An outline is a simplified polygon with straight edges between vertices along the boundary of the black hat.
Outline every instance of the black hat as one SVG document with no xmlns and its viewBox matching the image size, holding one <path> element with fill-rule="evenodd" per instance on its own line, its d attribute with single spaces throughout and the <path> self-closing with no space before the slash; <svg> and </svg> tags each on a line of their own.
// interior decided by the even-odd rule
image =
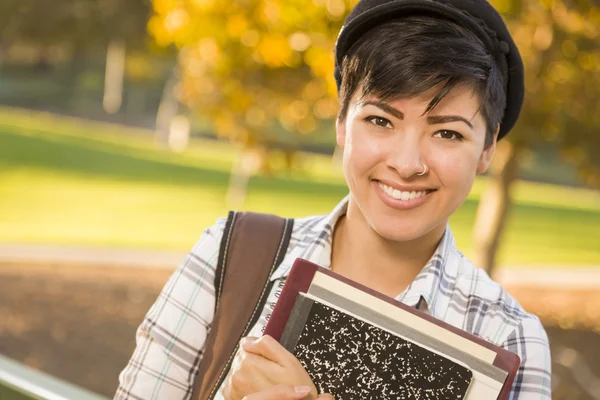
<svg viewBox="0 0 600 400">
<path fill-rule="evenodd" d="M 341 64 L 344 57 L 353 44 L 366 32 L 379 24 L 410 15 L 429 15 L 440 18 L 451 20 L 472 31 L 480 38 L 489 52 L 493 55 L 500 70 L 504 76 L 506 95 L 506 107 L 503 118 L 500 124 L 499 139 L 506 135 L 517 121 L 523 101 L 524 93 L 524 74 L 522 61 L 518 50 L 501 16 L 486 0 L 360 0 L 347 17 L 338 37 L 335 47 L 335 69 L 334 74 L 339 91 L 341 83 Z"/>
</svg>

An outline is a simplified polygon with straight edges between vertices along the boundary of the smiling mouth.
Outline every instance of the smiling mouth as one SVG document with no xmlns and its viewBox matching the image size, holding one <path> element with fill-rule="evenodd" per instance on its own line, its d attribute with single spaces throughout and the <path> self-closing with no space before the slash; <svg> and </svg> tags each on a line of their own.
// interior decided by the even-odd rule
<svg viewBox="0 0 600 400">
<path fill-rule="evenodd" d="M 426 190 L 414 191 L 402 191 L 398 190 L 386 185 L 379 181 L 376 182 L 386 194 L 395 199 L 404 201 L 411 200 L 424 196 L 430 193 L 436 191 L 431 189 Z"/>
</svg>

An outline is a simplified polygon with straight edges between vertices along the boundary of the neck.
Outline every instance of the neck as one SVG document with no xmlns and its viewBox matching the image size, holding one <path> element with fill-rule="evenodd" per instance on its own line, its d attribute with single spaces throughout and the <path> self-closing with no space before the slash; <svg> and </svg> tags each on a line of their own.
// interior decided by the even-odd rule
<svg viewBox="0 0 600 400">
<path fill-rule="evenodd" d="M 334 271 L 351 279 L 389 296 L 394 297 L 403 291 L 414 279 L 433 255 L 445 231 L 445 225 L 441 226 L 418 238 L 409 241 L 399 242 L 386 239 L 381 236 L 369 225 L 360 212 L 349 207 L 347 214 L 339 219 L 334 231 L 331 266 Z"/>
</svg>

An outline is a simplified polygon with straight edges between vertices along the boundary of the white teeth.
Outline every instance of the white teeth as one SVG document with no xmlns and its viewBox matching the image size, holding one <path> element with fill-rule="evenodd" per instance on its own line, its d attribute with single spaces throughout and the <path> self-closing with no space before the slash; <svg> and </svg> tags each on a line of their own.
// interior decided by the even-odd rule
<svg viewBox="0 0 600 400">
<path fill-rule="evenodd" d="M 397 199 L 405 201 L 410 200 L 426 195 L 428 191 L 411 191 L 413 192 L 405 191 L 400 191 L 384 184 L 379 181 L 379 186 L 383 189 L 385 193 L 389 195 L 395 199 Z"/>
</svg>

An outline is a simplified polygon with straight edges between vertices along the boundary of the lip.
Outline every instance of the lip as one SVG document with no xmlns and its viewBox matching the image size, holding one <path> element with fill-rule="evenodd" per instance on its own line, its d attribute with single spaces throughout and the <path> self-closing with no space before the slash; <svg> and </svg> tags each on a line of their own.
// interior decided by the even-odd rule
<svg viewBox="0 0 600 400">
<path fill-rule="evenodd" d="M 418 207 L 425 203 L 431 196 L 435 189 L 432 189 L 420 186 L 414 186 L 394 185 L 390 184 L 385 181 L 374 180 L 370 182 L 375 186 L 375 189 L 379 196 L 386 205 L 392 208 L 400 210 L 406 210 Z M 405 191 L 428 191 L 428 193 L 422 196 L 409 200 L 404 200 L 396 199 L 389 195 L 380 187 L 379 182 L 398 190 Z"/>
<path fill-rule="evenodd" d="M 397 183 L 383 179 L 375 179 L 374 182 L 380 182 L 385 185 L 393 188 L 394 189 L 401 191 L 411 191 L 409 192 L 416 191 L 414 192 L 421 191 L 431 191 L 436 190 L 433 188 L 420 185 L 401 185 Z"/>
</svg>

